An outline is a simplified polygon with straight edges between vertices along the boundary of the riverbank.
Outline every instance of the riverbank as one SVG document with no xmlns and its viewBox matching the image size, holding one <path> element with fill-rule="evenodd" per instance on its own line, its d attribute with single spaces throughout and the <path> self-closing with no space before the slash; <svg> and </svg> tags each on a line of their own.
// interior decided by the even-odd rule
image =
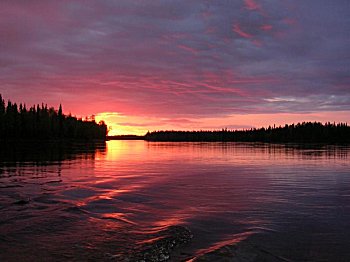
<svg viewBox="0 0 350 262">
<path fill-rule="evenodd" d="M 253 128 L 245 130 L 229 130 L 225 129 L 212 131 L 206 131 L 202 130 L 198 131 L 160 131 L 148 132 L 145 136 L 145 140 L 149 141 L 180 142 L 258 142 L 281 143 L 350 143 L 350 127 L 345 123 L 327 123 L 323 124 L 318 122 L 305 122 L 301 123 L 276 127 L 258 128 L 260 129 Z"/>
</svg>

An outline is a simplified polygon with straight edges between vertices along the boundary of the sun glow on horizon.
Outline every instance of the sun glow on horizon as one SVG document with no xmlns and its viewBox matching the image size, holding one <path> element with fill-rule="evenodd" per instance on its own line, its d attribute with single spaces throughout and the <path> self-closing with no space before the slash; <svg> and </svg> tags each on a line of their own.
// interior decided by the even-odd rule
<svg viewBox="0 0 350 262">
<path fill-rule="evenodd" d="M 127 121 L 131 119 L 116 112 L 104 112 L 96 115 L 95 118 L 96 122 L 103 121 L 106 123 L 109 129 L 108 135 L 110 136 L 119 135 L 134 134 L 132 135 L 144 135 L 147 131 L 144 130 L 144 128 L 136 126 L 136 122 L 134 126 L 133 124 L 128 125 Z"/>
<path fill-rule="evenodd" d="M 186 131 L 199 130 L 217 130 L 225 128 L 232 130 L 236 130 L 245 129 L 265 127 L 276 125 L 277 126 L 283 126 L 286 124 L 293 124 L 304 122 L 320 122 L 324 123 L 329 122 L 345 122 L 349 123 L 349 119 L 350 111 L 339 111 L 337 112 L 323 112 L 299 114 L 286 113 L 264 114 L 248 114 L 244 115 L 240 114 L 225 116 L 217 116 L 197 118 L 186 117 L 176 118 L 165 118 L 142 116 L 129 116 L 123 115 L 117 112 L 105 112 L 97 114 L 95 118 L 96 122 L 103 120 L 107 124 L 110 129 L 109 135 L 145 135 L 148 131 L 165 130 L 182 130 Z"/>
</svg>

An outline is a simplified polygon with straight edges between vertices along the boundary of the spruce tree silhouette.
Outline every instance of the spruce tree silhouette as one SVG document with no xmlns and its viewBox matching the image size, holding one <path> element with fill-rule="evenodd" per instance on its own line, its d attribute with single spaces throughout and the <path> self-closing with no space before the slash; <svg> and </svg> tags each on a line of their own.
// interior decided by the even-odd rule
<svg viewBox="0 0 350 262">
<path fill-rule="evenodd" d="M 319 122 L 304 122 L 301 123 L 276 127 L 260 128 L 261 129 L 252 128 L 248 130 L 230 130 L 224 129 L 220 131 L 162 131 L 148 132 L 145 136 L 145 140 L 152 141 L 226 141 L 249 142 L 295 142 L 318 143 L 350 143 L 350 127 L 345 123 L 334 124 L 329 123 L 323 124 Z"/>
<path fill-rule="evenodd" d="M 6 106 L 5 101 L 0 93 L 0 139 L 83 139 L 87 140 L 98 139 L 106 139 L 108 129 L 106 125 L 102 120 L 98 125 L 94 120 L 84 121 L 70 115 L 68 116 L 63 114 L 62 106 L 61 103 L 58 110 L 52 107 L 48 108 L 47 104 L 38 104 L 27 109 L 26 105 L 20 104 L 20 106 L 8 100 Z"/>
</svg>

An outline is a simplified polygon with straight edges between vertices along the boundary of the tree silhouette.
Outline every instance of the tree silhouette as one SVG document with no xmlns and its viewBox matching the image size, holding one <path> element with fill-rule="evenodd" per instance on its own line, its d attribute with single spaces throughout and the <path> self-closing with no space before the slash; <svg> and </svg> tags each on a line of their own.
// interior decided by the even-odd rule
<svg viewBox="0 0 350 262">
<path fill-rule="evenodd" d="M 319 122 L 304 122 L 301 123 L 276 127 L 277 126 L 258 129 L 254 128 L 247 130 L 231 130 L 223 129 L 220 131 L 162 131 L 148 132 L 145 136 L 145 140 L 152 141 L 226 141 L 249 142 L 299 142 L 322 143 L 350 143 L 350 127 L 345 123 L 330 123 L 330 122 L 323 124 Z"/>
<path fill-rule="evenodd" d="M 47 104 L 38 104 L 27 109 L 26 105 L 20 104 L 19 106 L 8 99 L 6 107 L 5 101 L 0 94 L 0 139 L 85 139 L 89 140 L 94 139 L 106 139 L 107 131 L 107 125 L 102 121 L 97 124 L 95 120 L 83 121 L 72 116 L 71 115 L 67 116 L 63 114 L 62 106 L 61 103 L 58 110 L 52 107 L 48 108 Z"/>
</svg>

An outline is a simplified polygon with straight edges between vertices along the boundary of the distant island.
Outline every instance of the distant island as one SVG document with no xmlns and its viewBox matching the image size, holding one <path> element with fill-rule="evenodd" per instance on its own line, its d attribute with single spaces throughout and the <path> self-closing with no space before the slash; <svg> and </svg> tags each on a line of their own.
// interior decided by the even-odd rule
<svg viewBox="0 0 350 262">
<path fill-rule="evenodd" d="M 25 104 L 12 103 L 9 99 L 6 104 L 0 93 L 0 140 L 21 139 L 43 139 L 47 140 L 54 139 L 71 139 L 94 140 L 105 140 L 107 135 L 107 126 L 103 121 L 96 123 L 94 119 L 84 121 L 73 116 L 63 114 L 61 104 L 57 110 L 53 107 L 48 108 L 48 106 L 43 104 L 34 106 L 27 108 Z"/>
<path fill-rule="evenodd" d="M 199 142 L 203 141 L 214 142 L 216 141 L 221 142 L 254 142 L 299 143 L 350 143 L 350 127 L 345 123 L 327 123 L 323 124 L 319 122 L 304 122 L 301 123 L 275 127 L 261 128 L 253 128 L 246 130 L 229 130 L 225 129 L 217 131 L 160 131 L 148 132 L 144 137 L 145 140 L 150 141 L 163 141 L 186 142 L 184 141 Z"/>
<path fill-rule="evenodd" d="M 264 128 L 254 128 L 243 130 L 229 130 L 225 129 L 213 131 L 173 131 L 157 131 L 149 132 L 143 136 L 133 135 L 124 135 L 108 136 L 107 140 L 139 140 L 166 142 L 260 142 L 283 143 L 350 143 L 350 126 L 346 123 L 330 123 L 330 122 L 323 124 L 319 122 L 302 122 L 302 123 L 280 126 L 276 127 L 276 126 Z"/>
<path fill-rule="evenodd" d="M 107 140 L 145 140 L 145 136 L 133 135 L 116 135 L 112 136 L 107 136 Z"/>
</svg>

